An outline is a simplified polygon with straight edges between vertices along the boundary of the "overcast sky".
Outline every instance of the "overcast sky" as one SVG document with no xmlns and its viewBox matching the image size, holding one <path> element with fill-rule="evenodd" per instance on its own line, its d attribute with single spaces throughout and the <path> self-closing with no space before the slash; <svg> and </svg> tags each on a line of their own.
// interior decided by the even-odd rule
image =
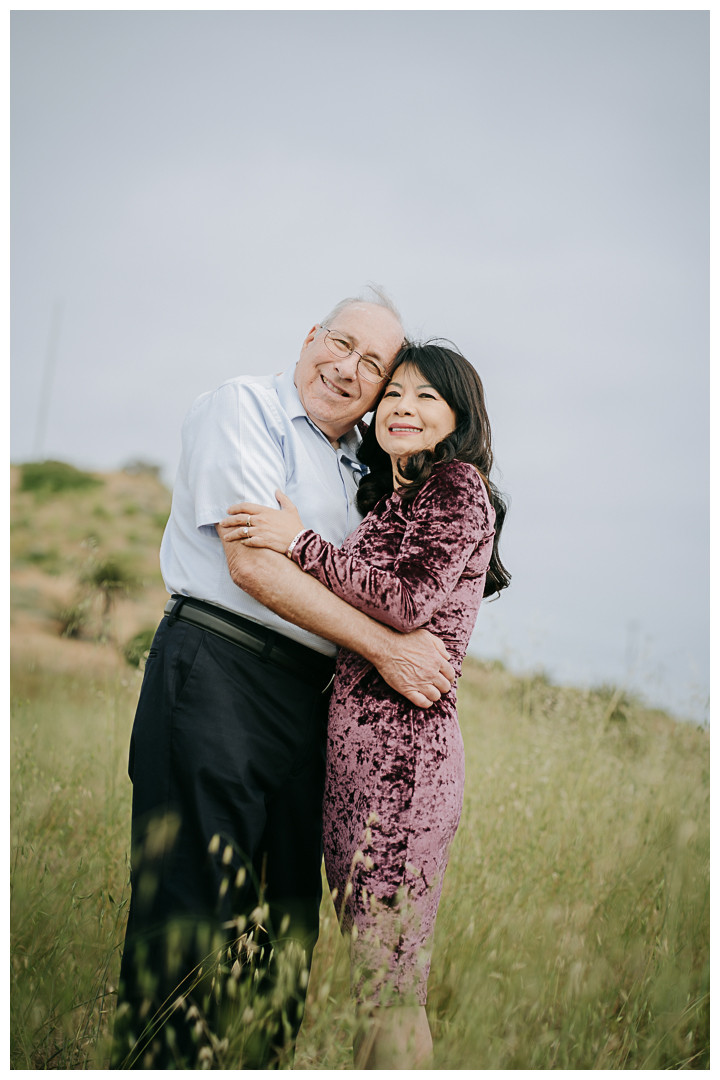
<svg viewBox="0 0 720 1080">
<path fill-rule="evenodd" d="M 195 396 L 236 375 L 279 371 L 295 363 L 304 335 L 337 301 L 374 279 L 390 290 L 414 334 L 450 336 L 484 378 L 501 484 L 512 499 L 503 548 L 513 587 L 481 612 L 472 650 L 502 658 L 518 670 L 543 667 L 556 679 L 594 684 L 622 679 L 680 714 L 703 718 L 708 689 L 708 12 L 13 12 L 12 13 L 12 456 L 16 462 L 32 457 L 53 308 L 64 305 L 42 454 L 97 468 L 116 467 L 134 456 L 162 464 L 169 483 L 177 466 L 181 420 Z"/>
</svg>

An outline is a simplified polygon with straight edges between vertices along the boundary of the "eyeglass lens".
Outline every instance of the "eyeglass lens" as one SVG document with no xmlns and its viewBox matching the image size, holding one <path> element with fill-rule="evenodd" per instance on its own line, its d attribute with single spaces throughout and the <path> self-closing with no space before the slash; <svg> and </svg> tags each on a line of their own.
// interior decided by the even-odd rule
<svg viewBox="0 0 720 1080">
<path fill-rule="evenodd" d="M 380 382 L 385 376 L 385 372 L 375 362 L 368 358 L 360 357 L 358 361 L 358 369 L 363 377 L 371 381 Z M 328 330 L 326 337 L 327 344 L 332 352 L 339 356 L 346 357 L 350 355 L 355 351 L 349 343 L 343 338 Z"/>
</svg>

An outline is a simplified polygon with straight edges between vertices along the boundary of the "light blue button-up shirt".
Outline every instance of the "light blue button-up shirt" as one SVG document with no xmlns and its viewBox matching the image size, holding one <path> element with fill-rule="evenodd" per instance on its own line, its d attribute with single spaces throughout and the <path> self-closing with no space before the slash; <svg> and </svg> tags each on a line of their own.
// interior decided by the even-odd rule
<svg viewBox="0 0 720 1080">
<path fill-rule="evenodd" d="M 168 592 L 188 595 L 220 605 L 305 644 L 326 655 L 336 655 L 335 645 L 286 621 L 239 588 L 230 577 L 223 546 L 214 528 L 232 504 L 245 501 L 276 507 L 275 488 L 284 491 L 297 507 L 304 525 L 338 547 L 362 520 L 355 503 L 356 487 L 364 471 L 355 454 L 361 438 L 356 428 L 341 438 L 337 450 L 308 417 L 299 398 L 292 369 L 278 376 L 242 377 L 228 381 L 213 392 L 203 394 L 194 402 L 183 424 L 181 457 L 173 493 L 171 514 L 161 543 L 160 560 L 163 578 Z"/>
</svg>

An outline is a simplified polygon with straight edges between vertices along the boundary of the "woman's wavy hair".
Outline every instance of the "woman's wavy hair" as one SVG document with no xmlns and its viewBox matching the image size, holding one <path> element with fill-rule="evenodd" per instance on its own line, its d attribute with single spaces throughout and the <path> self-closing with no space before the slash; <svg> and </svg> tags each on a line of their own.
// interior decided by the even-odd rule
<svg viewBox="0 0 720 1080">
<path fill-rule="evenodd" d="M 505 500 L 490 478 L 493 461 L 490 426 L 485 406 L 483 386 L 479 376 L 469 361 L 442 339 L 433 339 L 424 343 L 406 343 L 395 358 L 390 371 L 391 376 L 402 363 L 412 366 L 441 396 L 454 411 L 457 421 L 457 428 L 431 450 L 424 450 L 409 457 L 399 471 L 405 485 L 399 493 L 402 500 L 412 500 L 436 466 L 456 460 L 473 464 L 480 473 L 496 516 L 494 542 L 485 584 L 484 597 L 498 593 L 509 585 L 511 576 L 501 562 L 498 551 L 499 540 L 507 509 Z M 375 427 L 376 419 L 374 414 L 358 453 L 359 460 L 370 467 L 371 472 L 361 479 L 357 495 L 357 506 L 364 515 L 373 508 L 381 497 L 394 491 L 391 458 L 378 444 Z"/>
</svg>

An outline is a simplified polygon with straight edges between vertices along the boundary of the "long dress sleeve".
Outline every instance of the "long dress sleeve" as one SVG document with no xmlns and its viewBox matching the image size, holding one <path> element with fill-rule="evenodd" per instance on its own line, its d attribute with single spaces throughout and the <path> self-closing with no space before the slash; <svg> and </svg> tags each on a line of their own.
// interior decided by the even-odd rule
<svg viewBox="0 0 720 1080">
<path fill-rule="evenodd" d="M 302 570 L 313 575 L 335 594 L 378 621 L 404 632 L 426 625 L 455 587 L 478 545 L 493 534 L 494 513 L 489 504 L 483 483 L 475 468 L 464 463 L 455 462 L 437 468 L 409 506 L 407 524 L 400 549 L 390 569 L 381 569 L 350 551 L 341 550 L 326 542 L 316 533 L 308 530 L 301 535 L 291 556 Z"/>
</svg>

